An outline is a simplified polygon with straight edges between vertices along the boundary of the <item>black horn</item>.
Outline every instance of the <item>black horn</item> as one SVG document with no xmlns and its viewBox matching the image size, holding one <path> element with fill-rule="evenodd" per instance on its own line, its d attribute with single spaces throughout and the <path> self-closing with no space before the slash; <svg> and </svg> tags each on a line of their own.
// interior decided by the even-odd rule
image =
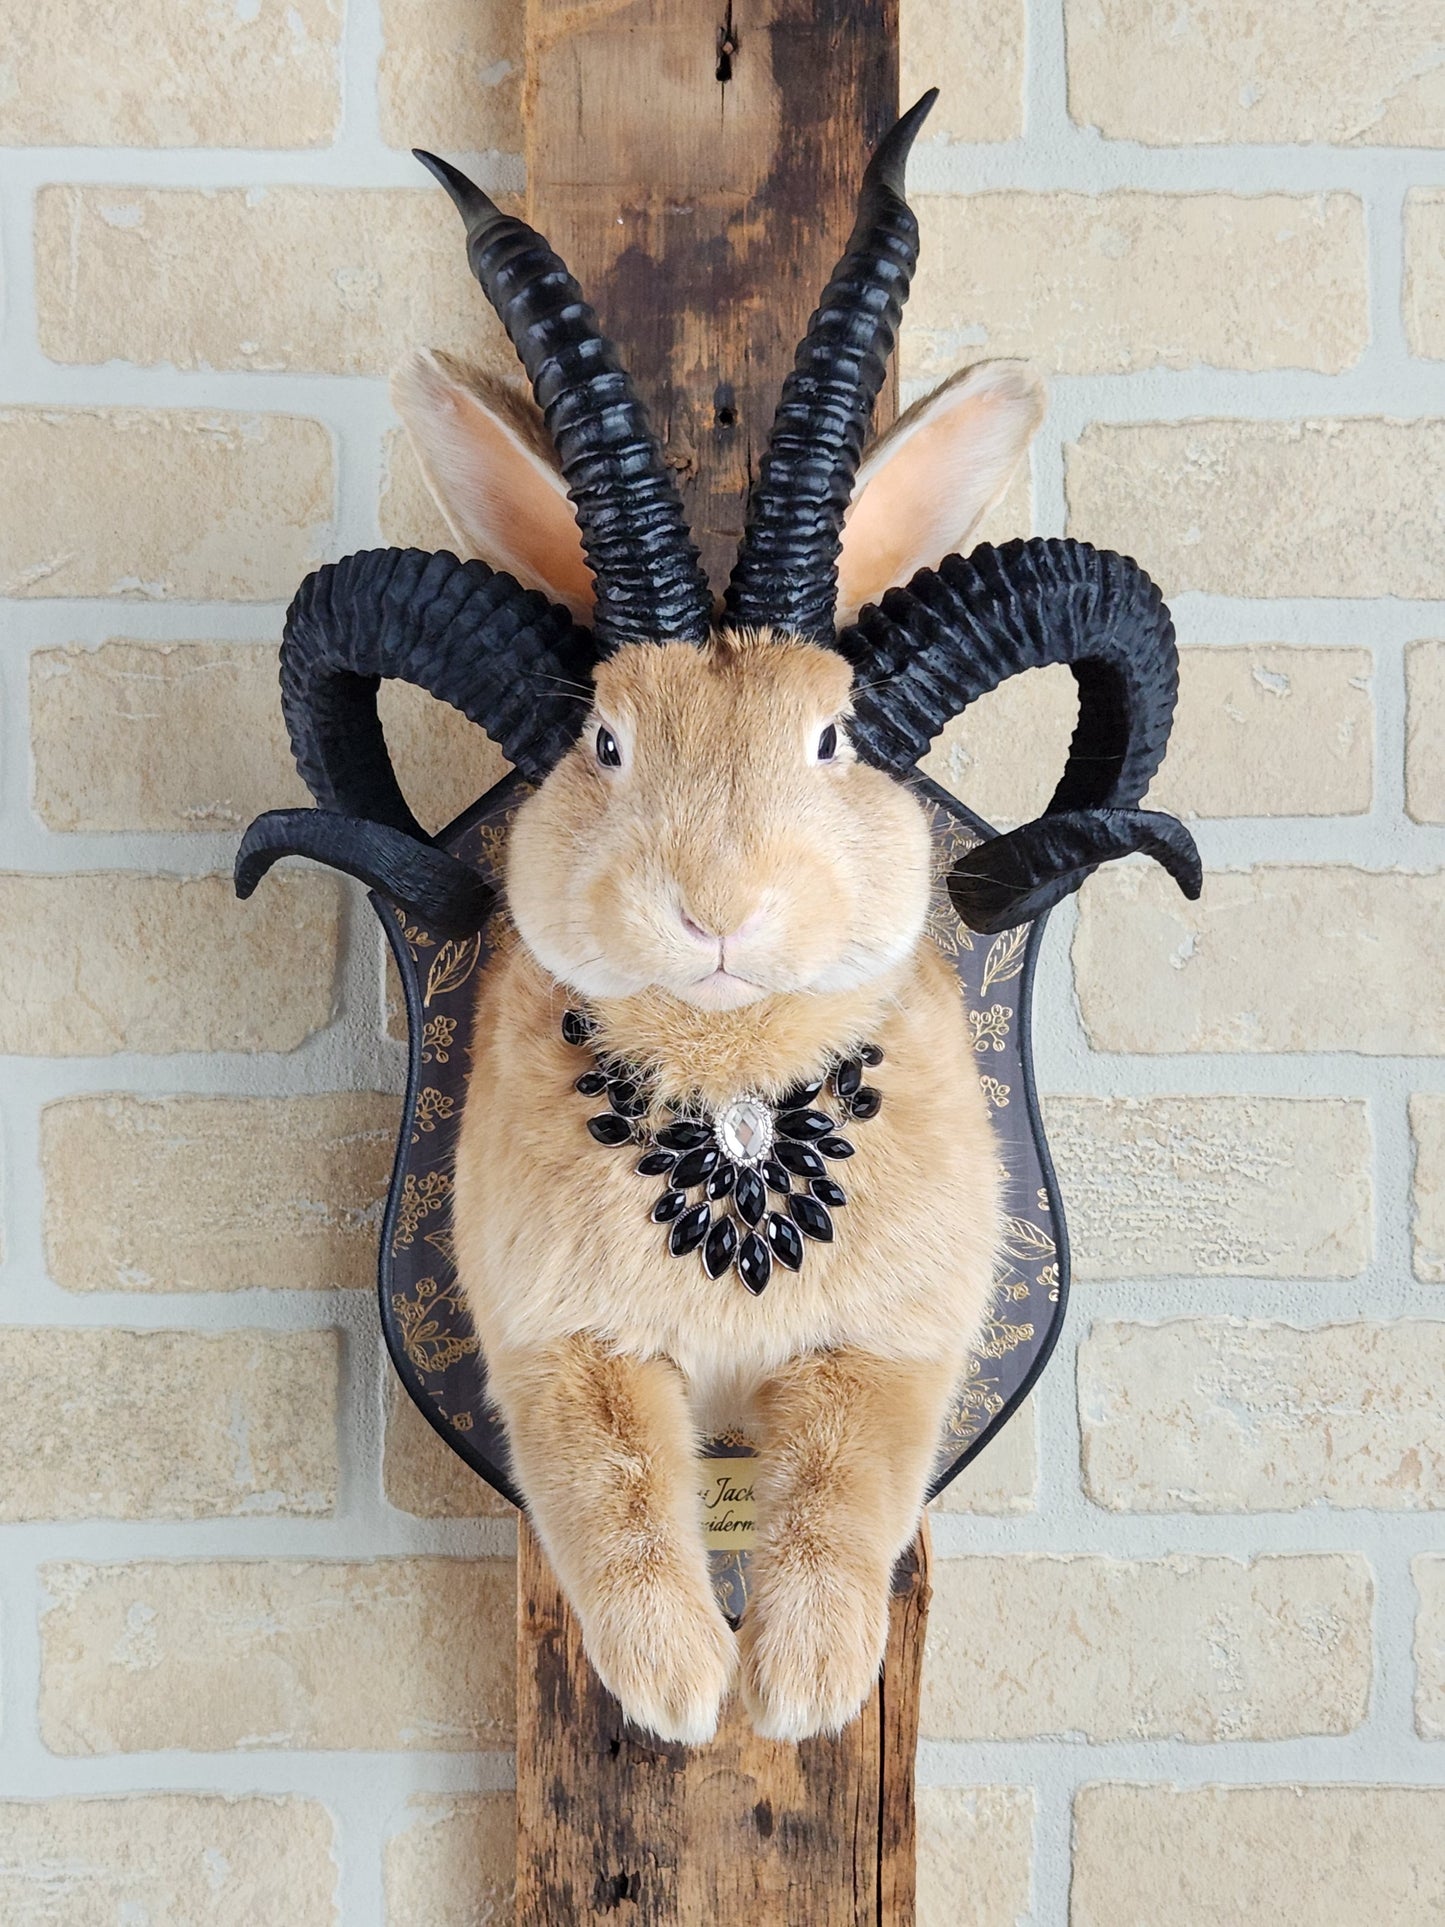
<svg viewBox="0 0 1445 1927">
<path fill-rule="evenodd" d="M 917 259 L 918 225 L 903 196 L 905 166 L 913 141 L 938 94 L 933 88 L 902 117 L 880 143 L 865 172 L 853 233 L 811 319 L 784 387 L 751 501 L 740 551 L 725 597 L 725 618 L 732 627 L 769 625 L 824 642 L 833 639 L 840 535 L 877 394 L 880 390 Z"/>
<path fill-rule="evenodd" d="M 852 739 L 864 758 L 897 773 L 910 770 L 945 724 L 979 696 L 1026 669 L 1067 662 L 1078 686 L 1079 717 L 1063 775 L 1042 817 L 972 849 L 949 878 L 950 895 L 962 919 L 983 932 L 1001 931 L 1036 916 L 1081 884 L 1101 862 L 1138 850 L 1160 860 L 1188 898 L 1199 896 L 1202 880 L 1199 854 L 1187 829 L 1171 816 L 1138 807 L 1164 756 L 1176 703 L 1178 666 L 1172 621 L 1155 585 L 1135 561 L 1076 541 L 1038 538 L 948 557 L 866 608 L 837 641 L 856 669 Z"/>
<path fill-rule="evenodd" d="M 712 599 L 684 519 L 681 499 L 639 397 L 578 284 L 546 241 L 524 222 L 501 212 L 487 195 L 451 165 L 421 150 L 415 155 L 445 187 L 466 223 L 468 260 L 517 351 L 557 451 L 597 589 L 594 627 L 599 654 L 625 643 L 669 639 L 702 642 L 711 628 Z"/>
<path fill-rule="evenodd" d="M 308 855 L 361 878 L 439 930 L 475 929 L 484 918 L 492 896 L 475 872 L 439 848 L 413 815 L 397 783 L 376 709 L 381 679 L 408 680 L 483 726 L 528 780 L 539 781 L 574 741 L 590 702 L 593 641 L 566 610 L 478 561 L 461 562 L 451 554 L 389 549 L 357 554 L 316 571 L 303 582 L 287 613 L 281 655 L 282 704 L 296 762 L 320 809 L 270 812 L 249 826 L 236 863 L 237 892 L 246 897 L 280 855 Z"/>
</svg>

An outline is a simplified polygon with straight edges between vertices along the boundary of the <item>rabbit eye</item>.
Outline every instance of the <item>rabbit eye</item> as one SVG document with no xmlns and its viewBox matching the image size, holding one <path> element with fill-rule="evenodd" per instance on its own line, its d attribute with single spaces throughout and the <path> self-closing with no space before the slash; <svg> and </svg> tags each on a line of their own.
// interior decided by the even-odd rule
<svg viewBox="0 0 1445 1927">
<path fill-rule="evenodd" d="M 622 759 L 619 746 L 612 732 L 605 726 L 599 726 L 595 741 L 596 758 L 599 764 L 605 767 L 620 767 Z"/>
<path fill-rule="evenodd" d="M 830 762 L 836 757 L 838 742 L 838 734 L 836 726 L 830 723 L 822 731 L 818 742 L 817 755 L 820 763 Z"/>
</svg>

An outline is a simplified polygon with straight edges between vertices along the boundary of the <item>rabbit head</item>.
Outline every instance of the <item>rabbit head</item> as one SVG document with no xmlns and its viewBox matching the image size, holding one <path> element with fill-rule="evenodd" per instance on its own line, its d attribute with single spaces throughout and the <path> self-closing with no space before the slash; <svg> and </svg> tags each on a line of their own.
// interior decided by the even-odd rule
<svg viewBox="0 0 1445 1927">
<path fill-rule="evenodd" d="M 375 715 L 376 680 L 402 675 L 465 710 L 539 788 L 520 811 L 510 850 L 509 900 L 524 939 L 553 974 L 586 995 L 626 995 L 654 985 L 707 1008 L 728 1009 L 778 992 L 852 988 L 885 970 L 918 940 L 927 898 L 927 825 L 908 784 L 932 737 L 974 697 L 1030 665 L 1070 661 L 1080 690 L 1080 722 L 1063 780 L 1040 821 L 983 843 L 949 879 L 959 913 L 982 930 L 1007 928 L 1048 907 L 1108 857 L 1145 848 L 1197 895 L 1199 859 L 1183 826 L 1138 806 L 1166 744 L 1178 673 L 1168 612 L 1137 565 L 1072 542 L 1027 542 L 957 554 L 1014 472 L 1043 413 L 1041 386 L 1022 363 L 993 361 L 965 371 L 907 413 L 864 459 L 862 446 L 915 265 L 918 227 L 902 195 L 904 162 L 932 93 L 888 133 L 865 172 L 856 224 L 785 382 L 727 592 L 715 609 L 670 471 L 630 381 L 577 284 L 543 239 L 444 162 L 422 155 L 465 218 L 469 260 L 530 376 L 535 407 L 442 355 L 419 355 L 396 378 L 395 399 L 465 559 L 391 550 L 353 557 L 308 579 L 288 614 L 281 683 L 294 751 L 322 811 L 272 813 L 251 827 L 237 865 L 243 894 L 278 854 L 297 849 L 350 869 L 438 928 L 474 927 L 487 906 L 477 877 L 422 833 L 396 785 Z"/>
<path fill-rule="evenodd" d="M 735 1007 L 781 991 L 834 991 L 858 986 L 908 954 L 923 927 L 930 878 L 926 817 L 908 786 L 859 757 L 849 738 L 854 669 L 836 649 L 769 626 L 713 629 L 701 642 L 624 642 L 595 668 L 585 720 L 576 741 L 519 812 L 509 847 L 508 902 L 523 939 L 552 974 L 581 993 L 606 998 L 657 986 L 707 1009 Z M 837 567 L 840 609 L 849 617 L 892 583 L 957 548 L 1007 484 L 1044 412 L 1040 384 L 1024 365 L 1000 361 L 968 371 L 907 413 L 865 462 L 843 528 Z M 577 523 L 559 470 L 516 398 L 452 360 L 423 354 L 398 373 L 393 391 L 429 480 L 462 548 L 563 604 L 583 623 L 596 613 Z"/>
</svg>

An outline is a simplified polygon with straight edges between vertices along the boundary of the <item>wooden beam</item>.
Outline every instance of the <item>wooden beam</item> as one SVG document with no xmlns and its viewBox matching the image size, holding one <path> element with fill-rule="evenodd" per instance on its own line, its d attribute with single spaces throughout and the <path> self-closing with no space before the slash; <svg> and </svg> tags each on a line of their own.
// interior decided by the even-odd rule
<svg viewBox="0 0 1445 1927">
<path fill-rule="evenodd" d="M 600 1686 L 582 1650 L 580 1630 L 525 1519 L 519 1524 L 519 1646 L 517 1724 L 517 1927 L 556 1927 L 599 1920 L 659 1927 L 911 1927 L 914 1920 L 914 1767 L 922 1654 L 929 1596 L 926 1534 L 902 1562 L 896 1579 L 884 1676 L 859 1717 L 838 1737 L 788 1745 L 759 1740 L 734 1702 L 714 1743 L 698 1750 L 661 1742 L 626 1725 L 617 1702 Z"/>
<path fill-rule="evenodd" d="M 527 214 L 560 251 L 598 310 L 653 413 L 715 592 L 725 585 L 781 384 L 812 309 L 850 229 L 864 159 L 897 114 L 897 0 L 527 0 Z M 554 1927 L 595 1920 L 663 1927 L 734 1921 L 755 1927 L 910 1927 L 914 1919 L 913 1763 L 928 1585 L 924 1537 L 899 1567 L 883 1684 L 843 1735 L 794 1747 L 758 1740 L 735 1705 L 711 1747 L 688 1751 L 630 1730 L 584 1658 L 578 1627 L 525 1521 L 520 1525 L 518 1644 L 518 1927 Z M 880 426 L 893 416 L 897 390 L 891 383 L 879 400 Z"/>
<path fill-rule="evenodd" d="M 550 238 L 588 293 L 644 394 L 682 485 L 685 505 L 715 592 L 725 585 L 741 531 L 744 507 L 793 351 L 851 226 L 862 163 L 898 112 L 898 0 L 527 0 L 526 152 L 529 218 Z M 880 397 L 881 421 L 892 416 L 895 390 Z"/>
</svg>

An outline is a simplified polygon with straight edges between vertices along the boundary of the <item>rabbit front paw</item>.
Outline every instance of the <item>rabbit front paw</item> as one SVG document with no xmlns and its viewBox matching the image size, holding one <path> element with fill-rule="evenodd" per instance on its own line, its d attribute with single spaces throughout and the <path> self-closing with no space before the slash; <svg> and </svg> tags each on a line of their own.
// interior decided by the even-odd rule
<svg viewBox="0 0 1445 1927">
<path fill-rule="evenodd" d="M 706 1598 L 655 1581 L 641 1581 L 583 1619 L 584 1646 L 594 1668 L 629 1720 L 665 1740 L 698 1746 L 716 1733 L 721 1707 L 737 1668 L 737 1639 L 708 1591 Z"/>
<path fill-rule="evenodd" d="M 888 1625 L 887 1582 L 860 1582 L 858 1575 L 824 1568 L 813 1570 L 774 1570 L 758 1575 L 740 1635 L 744 1696 L 755 1730 L 764 1738 L 794 1742 L 823 1733 L 837 1733 L 858 1713 L 876 1682 L 884 1655 Z"/>
</svg>

